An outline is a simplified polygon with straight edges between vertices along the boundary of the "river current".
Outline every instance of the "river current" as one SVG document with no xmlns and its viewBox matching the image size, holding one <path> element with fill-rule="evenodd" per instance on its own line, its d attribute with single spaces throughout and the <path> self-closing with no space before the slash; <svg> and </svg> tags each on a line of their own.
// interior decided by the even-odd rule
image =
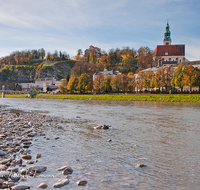
<svg viewBox="0 0 200 190">
<path fill-rule="evenodd" d="M 39 163 L 48 167 L 42 182 L 50 183 L 57 182 L 63 175 L 55 172 L 58 167 L 67 165 L 73 168 L 74 172 L 71 176 L 69 185 L 65 186 L 60 189 L 90 189 L 94 190 L 103 189 L 173 189 L 181 190 L 190 189 L 200 189 L 200 104 L 188 103 L 138 102 L 112 101 L 72 100 L 27 99 L 4 99 L 0 99 L 0 105 L 7 106 L 7 109 L 17 109 L 38 114 L 43 114 L 70 120 L 67 127 L 63 130 L 59 130 L 54 128 L 47 128 L 45 133 L 50 138 L 49 142 L 42 137 L 38 137 L 31 148 L 32 153 L 42 153 L 42 158 Z M 94 126 L 103 124 L 112 125 L 111 129 L 107 130 L 93 130 Z M 88 181 L 87 187 L 79 187 L 74 183 L 80 179 L 84 179 Z M 28 184 L 33 184 L 42 180 L 38 178 L 33 180 L 29 179 Z M 144 164 L 148 167 L 140 168 L 136 167 L 139 164 Z M 56 136 L 60 137 L 57 141 L 52 138 Z M 107 139 L 112 139 L 111 143 Z"/>
</svg>

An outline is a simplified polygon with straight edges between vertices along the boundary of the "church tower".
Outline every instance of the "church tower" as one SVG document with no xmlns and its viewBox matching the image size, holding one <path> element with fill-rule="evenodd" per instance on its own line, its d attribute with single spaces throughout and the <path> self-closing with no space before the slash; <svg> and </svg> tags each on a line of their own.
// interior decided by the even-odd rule
<svg viewBox="0 0 200 190">
<path fill-rule="evenodd" d="M 170 35 L 171 33 L 169 29 L 169 25 L 167 20 L 166 30 L 164 34 L 163 46 L 164 45 L 171 45 L 171 39 Z"/>
</svg>

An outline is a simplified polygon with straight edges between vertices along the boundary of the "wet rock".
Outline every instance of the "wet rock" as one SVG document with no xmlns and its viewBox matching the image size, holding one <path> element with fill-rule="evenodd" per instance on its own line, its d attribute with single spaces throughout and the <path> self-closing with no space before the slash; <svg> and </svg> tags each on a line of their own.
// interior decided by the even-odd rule
<svg viewBox="0 0 200 190">
<path fill-rule="evenodd" d="M 9 172 L 5 171 L 0 171 L 0 178 L 8 178 L 10 174 Z"/>
<path fill-rule="evenodd" d="M 26 169 L 22 169 L 20 172 L 21 175 L 26 175 L 28 172 L 28 170 Z"/>
<path fill-rule="evenodd" d="M 15 184 L 14 182 L 4 182 L 4 185 L 5 183 L 8 187 L 12 187 L 16 185 Z"/>
<path fill-rule="evenodd" d="M 67 167 L 68 169 L 68 166 L 65 166 L 58 168 L 57 171 L 62 171 L 66 169 Z"/>
<path fill-rule="evenodd" d="M 62 173 L 64 174 L 62 175 L 68 175 L 73 173 L 73 169 L 71 167 L 67 167 Z"/>
<path fill-rule="evenodd" d="M 111 142 L 112 140 L 113 139 L 108 139 L 108 142 Z"/>
<path fill-rule="evenodd" d="M 36 162 L 32 161 L 26 161 L 27 164 L 34 164 Z"/>
<path fill-rule="evenodd" d="M 5 154 L 5 152 L 1 150 L 0 151 L 0 156 L 4 156 Z"/>
<path fill-rule="evenodd" d="M 52 186 L 55 188 L 60 188 L 64 186 L 64 184 L 62 183 L 56 183 Z"/>
<path fill-rule="evenodd" d="M 4 181 L 1 179 L 0 180 L 0 185 L 2 185 Z"/>
<path fill-rule="evenodd" d="M 76 182 L 78 186 L 85 186 L 87 183 L 87 181 L 85 180 L 80 180 Z"/>
<path fill-rule="evenodd" d="M 20 170 L 16 167 L 10 167 L 6 170 L 9 172 L 14 173 L 16 173 Z"/>
<path fill-rule="evenodd" d="M 103 124 L 102 129 L 105 130 L 109 129 L 110 126 L 108 125 L 104 125 Z"/>
<path fill-rule="evenodd" d="M 69 182 L 69 179 L 60 179 L 59 178 L 58 183 L 61 183 L 65 185 L 69 184 L 70 180 Z"/>
<path fill-rule="evenodd" d="M 143 168 L 148 166 L 144 164 L 143 164 L 136 164 L 135 167 L 138 167 Z"/>
<path fill-rule="evenodd" d="M 61 137 L 56 137 L 53 139 L 57 140 Z"/>
<path fill-rule="evenodd" d="M 15 185 L 17 186 L 13 186 L 12 189 L 13 190 L 23 190 L 30 189 L 30 186 L 22 185 Z"/>
<path fill-rule="evenodd" d="M 30 160 L 32 157 L 31 155 L 22 155 L 22 159 Z"/>
<path fill-rule="evenodd" d="M 36 159 L 41 158 L 41 154 L 39 153 L 36 154 Z"/>
<path fill-rule="evenodd" d="M 31 172 L 32 171 L 33 172 L 40 173 L 46 171 L 47 167 L 45 166 L 33 166 L 29 168 L 28 171 Z"/>
<path fill-rule="evenodd" d="M 93 128 L 95 129 L 102 129 L 102 126 L 97 126 L 95 127 Z"/>
<path fill-rule="evenodd" d="M 41 183 L 38 187 L 37 185 L 37 188 L 41 188 L 44 189 L 48 187 L 49 186 L 45 183 Z"/>
<path fill-rule="evenodd" d="M 10 177 L 13 182 L 16 182 L 20 180 L 20 176 L 12 176 Z"/>
<path fill-rule="evenodd" d="M 0 171 L 5 171 L 7 168 L 8 167 L 4 165 L 0 165 Z"/>
</svg>

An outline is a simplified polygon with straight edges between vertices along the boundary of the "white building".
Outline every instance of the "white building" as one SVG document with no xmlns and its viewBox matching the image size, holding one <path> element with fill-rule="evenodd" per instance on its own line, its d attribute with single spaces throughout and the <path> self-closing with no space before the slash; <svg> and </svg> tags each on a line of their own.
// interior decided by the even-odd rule
<svg viewBox="0 0 200 190">
<path fill-rule="evenodd" d="M 114 70 L 110 71 L 105 68 L 104 71 L 97 71 L 97 72 L 93 74 L 93 81 L 94 81 L 99 73 L 101 73 L 105 79 L 106 76 L 110 76 L 112 78 L 119 74 L 123 74 L 121 72 L 117 71 L 112 71 Z"/>
</svg>

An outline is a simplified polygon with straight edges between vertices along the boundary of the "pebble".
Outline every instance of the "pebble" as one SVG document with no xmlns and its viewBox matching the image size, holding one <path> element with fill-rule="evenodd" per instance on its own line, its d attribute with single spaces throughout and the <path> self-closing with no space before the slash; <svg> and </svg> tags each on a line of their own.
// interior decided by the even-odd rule
<svg viewBox="0 0 200 190">
<path fill-rule="evenodd" d="M 32 156 L 30 155 L 22 155 L 22 159 L 31 160 Z"/>
<path fill-rule="evenodd" d="M 36 159 L 41 158 L 41 154 L 39 153 L 36 154 Z"/>
<path fill-rule="evenodd" d="M 67 167 L 63 172 L 63 175 L 68 175 L 73 173 L 73 169 L 71 167 Z"/>
<path fill-rule="evenodd" d="M 32 172 L 40 173 L 46 171 L 47 167 L 45 166 L 33 166 L 28 169 L 29 172 L 34 171 Z"/>
<path fill-rule="evenodd" d="M 0 151 L 0 156 L 4 156 L 5 154 L 5 152 L 1 150 Z"/>
<path fill-rule="evenodd" d="M 13 190 L 23 190 L 30 189 L 30 186 L 22 185 L 15 185 L 17 186 L 13 186 L 12 189 Z"/>
<path fill-rule="evenodd" d="M 49 186 L 45 183 L 42 183 L 38 186 L 36 187 L 39 188 L 45 189 Z"/>
<path fill-rule="evenodd" d="M 76 182 L 78 186 L 85 186 L 87 183 L 87 181 L 85 180 L 80 180 Z"/>
<path fill-rule="evenodd" d="M 68 179 L 62 179 L 58 180 L 58 183 L 61 183 L 65 185 L 69 184 L 70 180 Z"/>
<path fill-rule="evenodd" d="M 52 186 L 55 188 L 60 188 L 64 186 L 64 184 L 62 183 L 56 183 Z"/>
</svg>

